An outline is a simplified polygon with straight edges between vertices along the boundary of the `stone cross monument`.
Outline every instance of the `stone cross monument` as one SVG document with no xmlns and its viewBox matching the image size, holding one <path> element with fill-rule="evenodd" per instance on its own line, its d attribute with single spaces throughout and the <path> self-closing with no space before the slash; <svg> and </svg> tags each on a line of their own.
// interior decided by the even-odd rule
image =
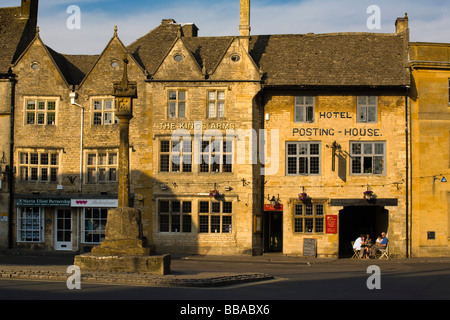
<svg viewBox="0 0 450 320">
<path fill-rule="evenodd" d="M 132 117 L 133 99 L 137 97 L 137 83 L 128 81 L 127 71 L 128 61 L 127 57 L 125 55 L 123 61 L 124 63 L 123 81 L 114 83 L 114 90 L 113 94 L 116 100 L 116 115 L 119 120 L 120 130 L 119 162 L 119 174 L 118 197 L 118 207 L 130 207 L 129 198 L 129 122 Z"/>
<path fill-rule="evenodd" d="M 143 246 L 141 225 L 140 210 L 130 207 L 129 180 L 129 124 L 132 117 L 133 99 L 137 98 L 137 83 L 128 81 L 128 60 L 126 54 L 123 59 L 124 69 L 122 81 L 113 83 L 113 92 L 116 102 L 116 115 L 119 120 L 120 132 L 119 163 L 118 208 L 108 210 L 105 237 L 100 246 L 93 247 L 91 253 L 75 257 L 75 264 L 82 268 L 90 270 L 112 271 L 145 272 L 165 274 L 170 271 L 170 255 L 150 256 L 150 248 Z"/>
</svg>

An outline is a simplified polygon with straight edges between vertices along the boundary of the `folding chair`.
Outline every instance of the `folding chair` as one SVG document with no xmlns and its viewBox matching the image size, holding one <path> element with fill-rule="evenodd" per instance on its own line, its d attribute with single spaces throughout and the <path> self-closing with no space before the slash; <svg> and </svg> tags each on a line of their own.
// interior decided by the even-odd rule
<svg viewBox="0 0 450 320">
<path fill-rule="evenodd" d="M 389 244 L 387 244 L 386 248 L 382 249 L 378 249 L 378 250 L 381 254 L 379 258 L 379 259 L 383 259 L 384 258 L 389 259 L 389 255 L 388 250 Z"/>
<path fill-rule="evenodd" d="M 358 250 L 353 247 L 354 246 L 354 242 L 356 241 L 351 241 L 351 245 L 354 253 L 352 257 L 352 259 L 355 258 L 359 258 L 360 250 Z"/>
</svg>

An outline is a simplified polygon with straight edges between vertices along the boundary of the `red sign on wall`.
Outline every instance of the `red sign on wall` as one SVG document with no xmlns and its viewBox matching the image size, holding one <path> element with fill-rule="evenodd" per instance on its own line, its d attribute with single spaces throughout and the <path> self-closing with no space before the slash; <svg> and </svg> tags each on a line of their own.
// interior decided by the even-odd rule
<svg viewBox="0 0 450 320">
<path fill-rule="evenodd" d="M 327 215 L 326 218 L 326 233 L 329 234 L 336 234 L 337 232 L 337 215 Z"/>
<path fill-rule="evenodd" d="M 272 206 L 269 204 L 264 204 L 264 211 L 283 211 L 283 206 L 282 204 L 278 204 L 274 206 Z"/>
</svg>

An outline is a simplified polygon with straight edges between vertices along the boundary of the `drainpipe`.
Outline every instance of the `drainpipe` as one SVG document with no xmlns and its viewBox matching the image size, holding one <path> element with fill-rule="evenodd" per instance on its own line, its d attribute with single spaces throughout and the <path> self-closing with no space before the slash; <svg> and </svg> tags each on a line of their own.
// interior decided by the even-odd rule
<svg viewBox="0 0 450 320">
<path fill-rule="evenodd" d="M 8 204 L 8 248 L 11 249 L 13 248 L 13 226 L 12 222 L 14 206 L 14 124 L 15 102 L 15 91 L 16 79 L 14 74 L 10 74 L 11 91 L 10 94 L 10 153 L 9 157 L 10 167 L 8 174 L 9 203 Z"/>
<path fill-rule="evenodd" d="M 406 211 L 406 216 L 405 214 L 406 222 L 406 258 L 409 258 L 409 247 L 410 249 L 409 242 L 410 240 L 409 237 L 409 191 L 410 193 L 409 186 L 410 183 L 409 178 L 409 131 L 408 108 L 408 94 L 406 94 L 405 97 L 405 131 L 406 153 Z M 409 89 L 408 87 L 407 90 Z"/>
<path fill-rule="evenodd" d="M 83 174 L 83 138 L 84 118 L 84 107 L 76 102 L 77 94 L 76 92 L 70 92 L 69 96 L 71 100 L 71 104 L 77 106 L 81 109 L 81 123 L 80 152 L 80 184 L 79 191 L 80 195 L 82 194 Z"/>
</svg>

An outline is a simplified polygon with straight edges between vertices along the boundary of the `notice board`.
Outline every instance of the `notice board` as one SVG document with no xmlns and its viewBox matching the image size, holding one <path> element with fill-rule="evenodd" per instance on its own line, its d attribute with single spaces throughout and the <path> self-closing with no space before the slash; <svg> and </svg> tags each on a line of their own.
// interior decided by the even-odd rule
<svg viewBox="0 0 450 320">
<path fill-rule="evenodd" d="M 310 238 L 304 238 L 303 241 L 303 256 L 316 257 L 316 239 Z"/>
<path fill-rule="evenodd" d="M 337 215 L 327 215 L 326 218 L 326 233 L 329 234 L 336 234 L 337 232 Z"/>
</svg>

